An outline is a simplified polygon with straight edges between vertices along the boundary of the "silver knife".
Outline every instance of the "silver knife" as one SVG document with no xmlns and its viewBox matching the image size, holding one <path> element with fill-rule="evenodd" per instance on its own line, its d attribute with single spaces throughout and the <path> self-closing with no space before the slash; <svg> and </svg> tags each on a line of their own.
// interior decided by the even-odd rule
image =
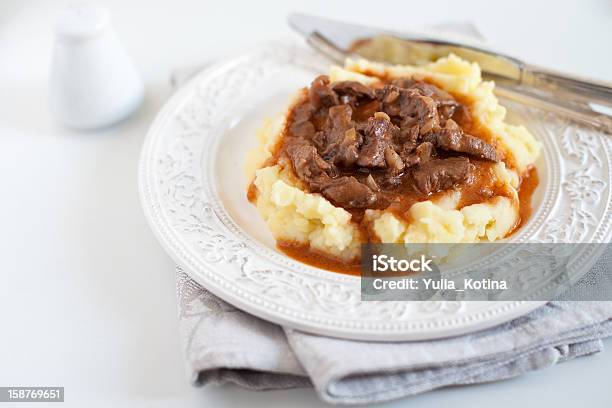
<svg viewBox="0 0 612 408">
<path fill-rule="evenodd" d="M 484 78 L 496 81 L 496 93 L 500 96 L 525 104 L 566 116 L 581 123 L 593 126 L 602 131 L 612 133 L 612 83 L 577 77 L 528 64 L 518 59 L 476 46 L 446 41 L 442 39 L 415 33 L 405 32 L 399 33 L 387 30 L 342 22 L 303 14 L 291 14 L 288 21 L 292 28 L 303 35 L 312 46 L 341 64 L 347 56 L 356 55 L 382 62 L 418 65 L 433 61 L 452 52 L 467 60 L 479 63 Z"/>
</svg>

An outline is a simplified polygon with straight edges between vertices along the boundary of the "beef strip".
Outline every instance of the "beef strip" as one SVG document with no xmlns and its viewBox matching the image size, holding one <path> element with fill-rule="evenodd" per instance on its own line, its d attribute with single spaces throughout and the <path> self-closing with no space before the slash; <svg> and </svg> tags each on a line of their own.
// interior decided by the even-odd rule
<svg viewBox="0 0 612 408">
<path fill-rule="evenodd" d="M 385 151 L 390 144 L 395 135 L 400 130 L 394 125 L 393 125 L 386 114 L 379 115 L 377 112 L 374 117 L 368 119 L 368 124 L 365 130 L 364 142 L 360 150 L 357 164 L 362 167 L 379 168 L 383 168 L 386 166 L 385 155 Z"/>
<path fill-rule="evenodd" d="M 368 186 L 359 182 L 355 177 L 345 177 L 334 179 L 322 187 L 322 194 L 334 204 L 342 207 L 351 209 L 358 208 L 366 208 L 371 207 L 376 203 L 377 199 L 376 193 Z"/>
<path fill-rule="evenodd" d="M 341 81 L 333 84 L 332 88 L 337 94 L 342 95 L 347 95 L 355 97 L 360 98 L 364 97 L 370 99 L 375 99 L 375 94 L 374 90 L 367 86 L 359 82 L 355 81 Z"/>
<path fill-rule="evenodd" d="M 491 160 L 496 162 L 500 160 L 497 154 L 495 147 L 480 139 L 464 133 L 461 129 L 449 128 L 445 128 L 430 133 L 423 136 L 422 140 L 430 142 L 437 147 L 445 150 L 468 154 L 483 159 Z"/>
<path fill-rule="evenodd" d="M 451 119 L 455 114 L 456 111 L 459 106 L 460 105 L 444 105 L 442 106 L 438 106 L 438 115 L 440 119 L 440 125 L 444 125 L 447 120 L 451 120 Z"/>
<path fill-rule="evenodd" d="M 292 112 L 292 120 L 299 123 L 303 122 L 308 121 L 312 118 L 312 116 L 315 111 L 315 107 L 310 102 L 306 102 L 296 105 Z"/>
<path fill-rule="evenodd" d="M 356 102 L 351 100 L 350 104 L 354 107 L 354 111 L 355 115 L 353 119 L 358 122 L 366 123 L 368 118 L 374 115 L 376 112 L 381 111 L 381 103 L 378 99 L 369 100 L 363 99 Z"/>
<path fill-rule="evenodd" d="M 314 137 L 315 133 L 315 128 L 313 124 L 308 121 L 303 122 L 295 122 L 291 125 L 290 130 L 293 135 L 306 139 L 310 139 Z"/>
<path fill-rule="evenodd" d="M 392 84 L 400 88 L 412 89 L 416 89 L 424 96 L 432 97 L 439 106 L 450 105 L 458 105 L 458 104 L 451 94 L 431 84 L 421 81 L 414 80 L 409 78 L 404 78 L 400 79 L 392 80 Z"/>
<path fill-rule="evenodd" d="M 471 182 L 473 166 L 466 157 L 454 157 L 443 159 L 434 159 L 418 165 L 412 174 L 415 187 L 423 194 L 428 195 L 440 191 L 449 189 L 460 183 L 467 183 Z"/>
<path fill-rule="evenodd" d="M 305 139 L 309 139 L 313 137 L 315 133 L 315 129 L 314 125 L 310 121 L 310 120 L 314 111 L 314 106 L 310 103 L 304 103 L 295 107 L 292 117 L 293 120 L 291 124 L 290 131 L 293 136 Z"/>
<path fill-rule="evenodd" d="M 404 126 L 400 124 L 400 131 L 397 143 L 403 147 L 401 148 L 408 152 L 412 151 L 418 145 L 419 139 L 419 128 L 418 123 L 410 127 Z"/>
<path fill-rule="evenodd" d="M 311 102 L 315 108 L 326 107 L 337 105 L 339 101 L 337 94 L 331 89 L 329 77 L 325 75 L 320 75 L 313 80 L 309 89 L 309 97 Z"/>
<path fill-rule="evenodd" d="M 321 158 L 314 146 L 304 143 L 290 144 L 287 149 L 287 153 L 297 176 L 302 180 L 308 182 L 312 190 L 319 190 L 326 181 L 330 178 L 327 172 L 332 171 L 333 166 Z"/>
<path fill-rule="evenodd" d="M 418 89 L 412 89 L 400 88 L 394 85 L 387 84 L 381 89 L 377 90 L 377 96 L 382 102 L 383 111 L 387 113 L 391 116 L 395 116 L 401 118 L 401 129 L 408 128 L 418 124 L 420 129 L 420 133 L 426 133 L 439 126 L 439 119 L 437 110 L 438 106 L 432 97 L 422 95 Z"/>
<path fill-rule="evenodd" d="M 433 85 L 421 81 L 417 81 L 409 78 L 403 78 L 392 81 L 392 84 L 400 88 L 415 89 L 423 96 L 432 98 L 436 104 L 438 114 L 442 123 L 451 118 L 456 110 L 460 105 L 453 97 L 451 94 Z"/>
<path fill-rule="evenodd" d="M 386 112 L 389 116 L 399 116 L 400 112 L 400 93 L 402 90 L 395 86 L 388 84 L 381 88 L 376 90 L 376 98 L 382 102 L 382 111 Z"/>
<path fill-rule="evenodd" d="M 461 130 L 460 126 L 452 119 L 448 119 L 445 123 L 444 128 L 449 129 L 457 130 Z"/>
<path fill-rule="evenodd" d="M 437 103 L 430 97 L 420 95 L 418 91 L 414 90 L 410 90 L 406 91 L 402 90 L 400 98 L 400 115 L 402 118 L 406 118 L 402 126 L 412 125 L 409 121 L 417 121 L 419 124 L 419 133 L 422 134 L 430 132 L 430 131 L 439 127 L 439 117 L 437 111 Z"/>
<path fill-rule="evenodd" d="M 349 105 L 337 105 L 329 109 L 329 115 L 325 132 L 325 145 L 322 151 L 322 157 L 336 165 L 341 164 L 345 166 L 350 166 L 357 161 L 359 147 L 362 141 L 361 135 L 357 133 L 351 120 L 352 110 Z"/>
</svg>

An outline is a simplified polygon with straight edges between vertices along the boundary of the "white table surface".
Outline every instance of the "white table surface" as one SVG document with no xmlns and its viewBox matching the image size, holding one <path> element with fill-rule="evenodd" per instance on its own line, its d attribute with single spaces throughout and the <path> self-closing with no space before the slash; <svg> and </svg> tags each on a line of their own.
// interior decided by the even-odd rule
<svg viewBox="0 0 612 408">
<path fill-rule="evenodd" d="M 71 1 L 1 0 L 0 7 L 0 250 L 3 262 L 0 271 L 0 385 L 53 385 L 66 387 L 66 406 L 229 407 L 316 406 L 321 404 L 311 389 L 255 393 L 229 386 L 192 388 L 185 377 L 177 327 L 173 264 L 154 239 L 140 210 L 137 192 L 136 171 L 141 144 L 149 124 L 171 92 L 167 81 L 172 68 L 215 59 L 264 41 L 293 36 L 284 20 L 289 11 L 300 11 L 400 29 L 449 20 L 472 20 L 496 48 L 546 66 L 612 80 L 612 5 L 609 1 L 541 2 L 439 1 L 397 2 L 392 14 L 380 2 L 366 1 L 218 1 L 108 1 L 118 32 L 142 73 L 147 87 L 147 99 L 138 114 L 119 126 L 93 133 L 76 133 L 57 125 L 47 111 L 46 83 L 52 43 L 51 29 L 54 11 Z M 499 406 L 611 406 L 612 350 L 505 382 L 441 390 L 388 405 L 423 407 L 491 405 Z"/>
</svg>

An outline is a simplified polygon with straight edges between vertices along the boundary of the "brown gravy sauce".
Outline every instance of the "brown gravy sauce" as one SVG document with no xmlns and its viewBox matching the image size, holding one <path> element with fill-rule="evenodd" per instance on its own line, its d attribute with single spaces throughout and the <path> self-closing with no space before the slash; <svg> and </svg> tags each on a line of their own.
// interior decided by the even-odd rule
<svg viewBox="0 0 612 408">
<path fill-rule="evenodd" d="M 525 225 L 530 218 L 533 212 L 532 197 L 539 183 L 539 178 L 536 166 L 530 166 L 523 174 L 521 178 L 518 192 L 519 200 L 519 218 L 514 228 L 505 236 L 507 237 L 515 233 L 524 225 Z"/>
<path fill-rule="evenodd" d="M 357 259 L 349 262 L 320 251 L 312 249 L 307 245 L 290 241 L 277 241 L 277 248 L 288 256 L 305 264 L 334 272 L 352 275 L 360 275 L 360 260 Z"/>
<path fill-rule="evenodd" d="M 513 197 L 511 193 L 505 186 L 495 183 L 491 174 L 493 163 L 485 160 L 470 158 L 471 163 L 475 165 L 474 176 L 474 182 L 459 186 L 455 189 L 461 192 L 461 198 L 458 209 L 477 203 L 483 202 L 492 197 L 497 196 Z M 311 249 L 309 245 L 288 241 L 277 241 L 277 248 L 290 257 L 308 265 L 335 272 L 353 275 L 360 275 L 360 259 L 350 262 L 317 250 Z M 539 181 L 536 167 L 532 166 L 521 175 L 518 192 L 519 198 L 519 218 L 516 225 L 505 237 L 512 235 L 523 225 L 527 222 L 532 212 L 531 199 Z M 407 219 L 407 211 L 414 203 L 427 200 L 434 200 L 447 191 L 428 195 L 424 195 L 412 189 L 410 183 L 403 183 L 400 187 L 395 189 L 391 194 L 398 199 L 385 209 L 391 211 L 400 219 Z M 453 118 L 465 132 L 494 144 L 495 139 L 488 129 L 469 114 L 461 114 Z M 288 116 L 286 125 L 272 155 L 263 166 L 267 166 L 277 164 L 285 153 L 285 136 L 289 134 L 289 128 L 293 120 L 294 109 L 306 101 L 307 93 L 304 89 L 300 100 L 293 107 Z M 346 209 L 352 214 L 351 222 L 355 223 L 359 229 L 366 242 L 372 242 L 377 240 L 373 233 L 362 223 L 365 210 Z M 454 98 L 471 112 L 472 100 L 468 97 L 451 93 Z M 257 198 L 257 189 L 252 182 L 248 188 L 247 197 L 253 204 Z M 366 106 L 354 113 L 354 117 L 371 116 L 368 107 Z M 514 157 L 503 157 L 508 168 L 516 168 Z M 318 130 L 323 124 L 317 122 L 317 118 L 313 116 L 313 122 Z M 426 82 L 441 87 L 427 78 L 421 78 Z M 381 78 L 385 83 L 388 79 Z M 353 175 L 350 171 L 346 175 Z"/>
</svg>

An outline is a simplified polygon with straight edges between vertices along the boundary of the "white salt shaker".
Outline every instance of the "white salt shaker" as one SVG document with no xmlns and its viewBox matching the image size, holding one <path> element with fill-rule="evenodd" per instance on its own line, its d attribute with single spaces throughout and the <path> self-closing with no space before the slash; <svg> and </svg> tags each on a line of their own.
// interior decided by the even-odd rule
<svg viewBox="0 0 612 408">
<path fill-rule="evenodd" d="M 141 104 L 144 92 L 143 84 L 140 76 L 117 36 L 111 22 L 110 13 L 103 7 L 96 5 L 79 5 L 68 7 L 60 12 L 56 22 L 55 33 L 55 41 L 50 80 L 50 91 L 51 109 L 60 121 L 69 126 L 80 129 L 95 129 L 117 122 L 134 112 Z"/>
</svg>

